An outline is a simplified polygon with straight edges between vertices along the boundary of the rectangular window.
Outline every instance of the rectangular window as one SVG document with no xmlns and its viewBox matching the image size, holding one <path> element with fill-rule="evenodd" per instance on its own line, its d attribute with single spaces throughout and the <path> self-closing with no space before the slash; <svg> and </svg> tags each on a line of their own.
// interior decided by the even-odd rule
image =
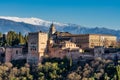
<svg viewBox="0 0 120 80">
<path fill-rule="evenodd" d="M 16 50 L 16 54 L 18 54 L 18 50 Z"/>
</svg>

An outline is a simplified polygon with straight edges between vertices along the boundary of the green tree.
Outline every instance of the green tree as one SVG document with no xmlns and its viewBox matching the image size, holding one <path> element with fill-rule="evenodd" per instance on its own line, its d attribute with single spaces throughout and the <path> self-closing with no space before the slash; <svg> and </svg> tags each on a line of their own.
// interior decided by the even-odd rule
<svg viewBox="0 0 120 80">
<path fill-rule="evenodd" d="M 104 78 L 104 80 L 109 80 L 109 78 L 107 74 L 108 73 L 105 73 Z"/>
<path fill-rule="evenodd" d="M 20 31 L 19 34 L 13 31 L 9 31 L 7 35 L 7 43 L 11 46 L 17 45 L 20 44 L 26 44 L 27 42 L 27 36 L 24 37 L 21 33 Z"/>
<path fill-rule="evenodd" d="M 7 41 L 9 45 L 13 45 L 13 43 L 17 37 L 17 36 L 16 32 L 12 31 L 9 31 L 7 35 Z"/>
<path fill-rule="evenodd" d="M 81 76 L 75 72 L 71 72 L 73 73 L 68 74 L 67 79 L 70 80 L 80 80 L 81 78 Z"/>
<path fill-rule="evenodd" d="M 116 68 L 118 80 L 120 80 L 120 65 L 116 66 Z"/>
<path fill-rule="evenodd" d="M 19 34 L 19 44 L 25 44 L 26 43 L 26 39 L 25 41 L 26 37 L 27 36 L 24 37 L 21 33 L 20 31 Z"/>
</svg>

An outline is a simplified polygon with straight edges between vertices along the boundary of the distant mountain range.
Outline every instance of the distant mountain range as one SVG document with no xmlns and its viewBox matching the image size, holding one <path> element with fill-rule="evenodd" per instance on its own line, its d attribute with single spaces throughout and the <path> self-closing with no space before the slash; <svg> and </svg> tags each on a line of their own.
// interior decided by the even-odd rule
<svg viewBox="0 0 120 80">
<path fill-rule="evenodd" d="M 13 31 L 20 32 L 24 34 L 27 34 L 29 32 L 41 31 L 48 32 L 49 28 L 52 23 L 51 21 L 47 21 L 37 18 L 24 18 L 14 17 L 10 17 L 0 16 L 0 32 L 5 33 L 6 33 L 11 30 Z M 116 30 L 105 28 L 101 28 L 97 27 L 93 28 L 90 28 L 75 24 L 64 24 L 56 22 L 53 22 L 56 27 L 57 31 L 65 32 L 69 32 L 75 34 L 88 34 L 86 33 L 95 34 L 108 34 L 118 36 L 116 37 L 120 38 L 120 30 Z"/>
</svg>

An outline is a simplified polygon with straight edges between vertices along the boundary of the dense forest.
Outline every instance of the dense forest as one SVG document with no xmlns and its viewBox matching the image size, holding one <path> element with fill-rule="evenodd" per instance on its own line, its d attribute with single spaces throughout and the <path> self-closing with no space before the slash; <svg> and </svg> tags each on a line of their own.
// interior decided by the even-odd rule
<svg viewBox="0 0 120 80">
<path fill-rule="evenodd" d="M 116 64 L 118 65 L 115 64 L 116 61 L 109 60 L 99 59 L 84 61 L 80 61 L 77 63 L 73 63 L 71 58 L 69 61 L 67 58 L 62 59 L 56 58 L 45 58 L 42 63 L 37 65 L 30 65 L 26 63 L 25 62 L 24 60 L 14 61 L 13 61 L 10 63 L 5 63 L 0 65 L 0 80 L 120 80 L 120 65 Z"/>
<path fill-rule="evenodd" d="M 27 43 L 27 35 L 22 35 L 21 32 L 17 33 L 13 31 L 10 31 L 6 34 L 4 34 L 0 33 L 0 46 L 9 46 L 22 45 Z"/>
</svg>

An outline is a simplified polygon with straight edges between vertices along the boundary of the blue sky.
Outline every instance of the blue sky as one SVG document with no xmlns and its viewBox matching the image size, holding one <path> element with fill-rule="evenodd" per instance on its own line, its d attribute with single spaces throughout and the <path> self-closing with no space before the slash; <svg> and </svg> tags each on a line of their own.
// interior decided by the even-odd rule
<svg viewBox="0 0 120 80">
<path fill-rule="evenodd" d="M 35 17 L 40 18 L 46 20 L 55 21 L 65 23 L 73 23 L 89 27 L 105 27 L 115 29 L 120 29 L 120 0 L 0 0 L 0 16 L 9 16 L 26 17 Z"/>
</svg>

